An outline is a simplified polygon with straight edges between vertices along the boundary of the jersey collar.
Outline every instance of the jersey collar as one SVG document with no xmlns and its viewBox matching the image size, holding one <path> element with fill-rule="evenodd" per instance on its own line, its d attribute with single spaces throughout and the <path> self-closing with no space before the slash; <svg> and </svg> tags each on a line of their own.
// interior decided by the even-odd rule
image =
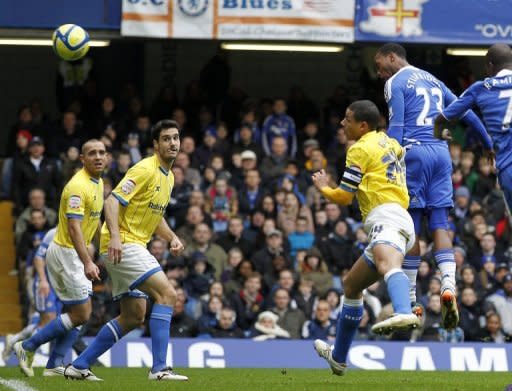
<svg viewBox="0 0 512 391">
<path fill-rule="evenodd" d="M 496 77 L 500 77 L 512 75 L 512 70 L 508 69 L 503 69 L 497 73 L 496 76 Z"/>
<path fill-rule="evenodd" d="M 160 171 L 166 176 L 168 176 L 169 171 L 165 169 L 161 166 L 159 166 Z"/>
<path fill-rule="evenodd" d="M 170 171 L 161 166 L 160 162 L 156 154 L 155 155 L 154 153 L 153 158 L 158 166 L 160 171 L 166 176 L 168 176 L 169 172 Z"/>
<path fill-rule="evenodd" d="M 99 179 L 97 178 L 92 177 L 85 169 L 86 168 L 82 168 L 83 172 L 93 183 L 98 184 L 99 184 Z"/>
</svg>

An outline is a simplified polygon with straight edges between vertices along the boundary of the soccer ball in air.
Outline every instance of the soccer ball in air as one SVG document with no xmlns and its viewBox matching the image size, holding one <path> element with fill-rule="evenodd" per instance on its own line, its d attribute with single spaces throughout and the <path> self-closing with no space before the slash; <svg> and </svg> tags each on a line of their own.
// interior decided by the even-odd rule
<svg viewBox="0 0 512 391">
<path fill-rule="evenodd" d="M 63 24 L 54 31 L 52 38 L 54 51 L 61 59 L 68 61 L 75 61 L 85 56 L 89 49 L 89 34 L 80 26 L 73 24 Z"/>
</svg>

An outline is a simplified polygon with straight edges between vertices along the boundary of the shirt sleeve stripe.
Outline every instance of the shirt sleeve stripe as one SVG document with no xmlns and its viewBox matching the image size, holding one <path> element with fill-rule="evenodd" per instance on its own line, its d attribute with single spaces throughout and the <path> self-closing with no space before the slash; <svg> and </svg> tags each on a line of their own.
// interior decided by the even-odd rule
<svg viewBox="0 0 512 391">
<path fill-rule="evenodd" d="M 359 169 L 350 168 L 346 168 L 344 172 L 344 173 L 348 173 L 362 178 L 363 176 L 363 175 Z"/>
<path fill-rule="evenodd" d="M 67 213 L 66 216 L 68 219 L 74 219 L 83 220 L 83 218 L 84 216 L 79 214 L 75 214 Z"/>
<path fill-rule="evenodd" d="M 121 196 L 114 192 L 110 193 L 119 201 L 121 205 L 126 206 L 127 206 L 129 202 L 123 199 Z"/>
<path fill-rule="evenodd" d="M 345 171 L 343 175 L 343 180 L 350 181 L 348 182 L 353 182 L 357 184 L 361 182 L 362 180 L 362 176 L 360 175 L 355 175 L 349 172 Z"/>
<path fill-rule="evenodd" d="M 346 183 L 342 182 L 339 187 L 343 190 L 351 193 L 355 193 L 357 191 L 357 187 L 353 187 L 350 185 Z"/>
</svg>

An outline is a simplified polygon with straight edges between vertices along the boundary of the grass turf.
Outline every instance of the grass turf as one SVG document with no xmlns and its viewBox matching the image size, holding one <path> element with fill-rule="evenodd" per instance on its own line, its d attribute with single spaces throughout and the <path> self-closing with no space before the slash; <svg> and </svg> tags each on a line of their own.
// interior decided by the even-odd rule
<svg viewBox="0 0 512 391">
<path fill-rule="evenodd" d="M 0 368 L 0 378 L 7 380 L 15 379 L 24 381 L 28 386 L 38 390 L 58 391 L 73 390 L 95 390 L 146 391 L 149 387 L 153 390 L 163 389 L 212 391 L 251 390 L 263 391 L 278 390 L 306 391 L 313 390 L 352 390 L 363 391 L 368 390 L 377 391 L 384 390 L 403 391 L 410 390 L 415 391 L 424 390 L 435 391 L 502 390 L 512 382 L 512 378 L 509 373 L 483 373 L 455 372 L 385 371 L 370 371 L 352 370 L 342 377 L 332 376 L 329 370 L 271 369 L 181 369 L 177 371 L 190 377 L 189 382 L 151 382 L 147 380 L 147 368 L 94 368 L 94 373 L 105 381 L 95 383 L 89 382 L 67 381 L 62 378 L 41 378 L 42 368 L 36 368 L 36 378 L 24 378 L 17 368 Z"/>
</svg>

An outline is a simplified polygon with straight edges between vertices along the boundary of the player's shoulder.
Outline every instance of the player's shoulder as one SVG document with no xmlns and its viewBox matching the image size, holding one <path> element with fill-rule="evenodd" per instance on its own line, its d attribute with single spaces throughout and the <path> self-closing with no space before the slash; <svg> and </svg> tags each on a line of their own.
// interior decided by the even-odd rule
<svg viewBox="0 0 512 391">
<path fill-rule="evenodd" d="M 85 170 L 81 169 L 72 176 L 65 186 L 65 189 L 75 189 L 79 188 L 83 189 L 84 188 L 86 176 L 84 175 L 84 171 Z"/>
<path fill-rule="evenodd" d="M 143 174 L 152 171 L 154 171 L 158 166 L 155 162 L 155 158 L 154 156 L 150 156 L 145 158 L 141 160 L 129 169 L 129 172 Z"/>
</svg>

